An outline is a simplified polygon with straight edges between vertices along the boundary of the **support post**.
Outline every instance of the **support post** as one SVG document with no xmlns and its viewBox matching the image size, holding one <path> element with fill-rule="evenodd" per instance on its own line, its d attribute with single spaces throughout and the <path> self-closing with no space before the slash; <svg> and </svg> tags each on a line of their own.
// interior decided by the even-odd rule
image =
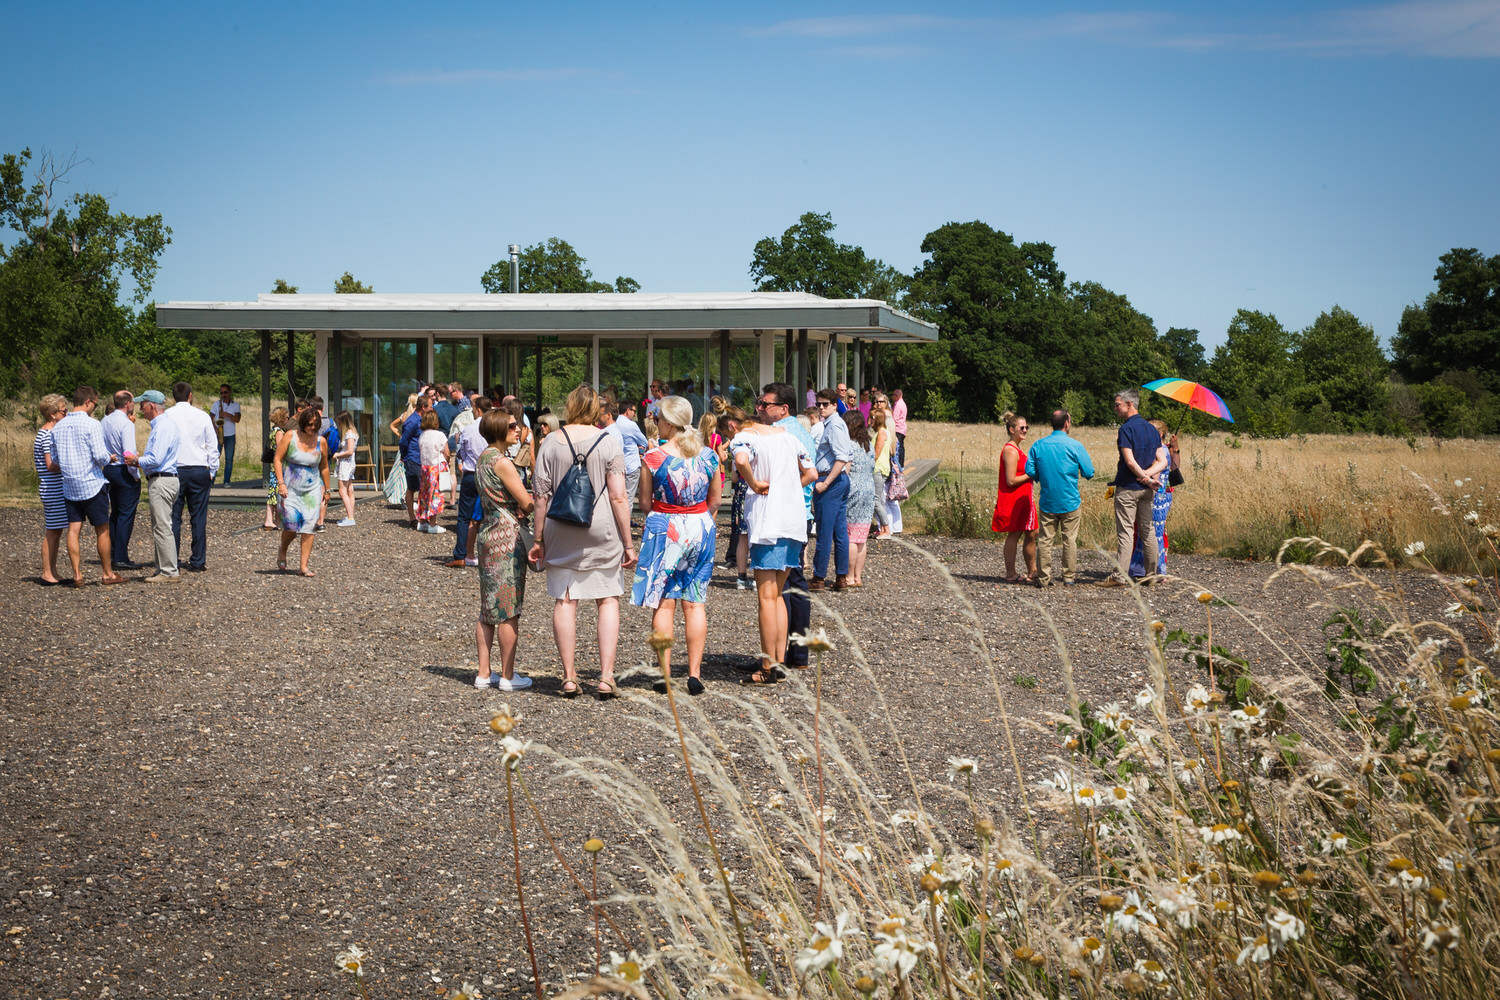
<svg viewBox="0 0 1500 1000">
<path fill-rule="evenodd" d="M 814 378 L 815 388 L 820 389 L 830 387 L 831 362 L 832 356 L 835 350 L 834 345 L 835 334 L 830 333 L 827 340 L 818 343 L 816 347 L 816 362 L 814 366 L 815 373 Z"/>
<path fill-rule="evenodd" d="M 287 367 L 288 385 L 288 408 L 289 414 L 295 415 L 297 408 L 297 394 L 295 385 L 296 375 L 295 350 L 295 336 L 293 331 L 287 330 L 286 335 Z"/>
<path fill-rule="evenodd" d="M 597 333 L 591 337 L 591 370 L 592 386 L 596 394 L 600 391 L 600 337 Z"/>
<path fill-rule="evenodd" d="M 271 442 L 270 423 L 271 397 L 271 381 L 270 358 L 271 334 L 269 330 L 260 330 L 261 403 L 261 448 L 264 449 Z M 265 469 L 263 465 L 263 482 L 265 477 Z"/>
<path fill-rule="evenodd" d="M 542 405 L 543 373 L 542 375 L 543 354 L 544 348 L 538 343 L 535 358 L 535 393 L 533 401 L 533 411 L 539 413 Z"/>
<path fill-rule="evenodd" d="M 794 358 L 795 348 L 793 336 L 794 330 L 788 329 L 785 333 L 784 355 L 781 381 L 794 385 Z"/>
<path fill-rule="evenodd" d="M 343 394 L 342 361 L 342 331 L 335 330 L 330 333 L 327 350 L 328 394 L 325 413 L 334 415 L 341 410 Z"/>
<path fill-rule="evenodd" d="M 718 334 L 719 348 L 718 383 L 719 393 L 729 399 L 730 369 L 730 334 L 728 330 L 720 330 Z"/>
<path fill-rule="evenodd" d="M 655 380 L 654 358 L 655 348 L 655 337 L 648 332 L 646 340 L 647 363 L 646 370 L 646 398 L 650 398 L 650 386 Z M 646 414 L 643 411 L 640 416 L 643 421 Z"/>
<path fill-rule="evenodd" d="M 798 405 L 797 410 L 798 414 L 805 407 L 806 395 L 806 383 L 810 379 L 812 370 L 809 360 L 808 347 L 808 330 L 799 328 L 797 339 L 797 381 L 794 385 Z"/>
<path fill-rule="evenodd" d="M 871 382 L 872 385 L 881 385 L 880 370 L 880 361 L 881 343 L 877 341 L 873 344 L 872 351 L 872 368 L 873 372 Z"/>
<path fill-rule="evenodd" d="M 863 388 L 863 338 L 855 338 L 853 345 L 853 374 L 851 387 L 858 391 Z"/>
</svg>

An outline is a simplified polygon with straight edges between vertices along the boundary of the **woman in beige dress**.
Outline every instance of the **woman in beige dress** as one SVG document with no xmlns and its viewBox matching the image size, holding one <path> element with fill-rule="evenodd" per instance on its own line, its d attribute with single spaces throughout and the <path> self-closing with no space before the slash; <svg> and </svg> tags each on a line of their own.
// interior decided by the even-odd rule
<svg viewBox="0 0 1500 1000">
<path fill-rule="evenodd" d="M 565 425 L 538 444 L 532 485 L 535 501 L 535 540 L 529 559 L 546 570 L 547 590 L 555 601 L 553 616 L 554 636 L 564 668 L 563 697 L 575 697 L 580 691 L 575 670 L 576 622 L 578 600 L 594 599 L 598 613 L 597 633 L 601 664 L 597 694 L 602 700 L 615 696 L 614 668 L 620 625 L 619 599 L 624 590 L 622 571 L 632 567 L 637 559 L 630 533 L 630 501 L 626 493 L 623 452 L 619 438 L 599 429 L 600 399 L 591 387 L 581 384 L 568 395 Z M 583 459 L 596 497 L 589 526 L 581 526 L 546 516 L 556 486 L 573 464 L 575 455 Z"/>
</svg>

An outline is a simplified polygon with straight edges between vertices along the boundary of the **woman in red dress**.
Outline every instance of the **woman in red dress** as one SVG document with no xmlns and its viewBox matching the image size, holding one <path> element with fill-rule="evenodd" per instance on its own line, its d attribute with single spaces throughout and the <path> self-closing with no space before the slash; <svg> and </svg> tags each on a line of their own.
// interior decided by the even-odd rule
<svg viewBox="0 0 1500 1000">
<path fill-rule="evenodd" d="M 1027 420 L 1007 411 L 1003 418 L 1010 438 L 1002 448 L 997 499 L 992 520 L 992 531 L 1008 533 L 1004 548 L 1007 583 L 1022 582 L 1016 571 L 1017 544 L 1024 534 L 1024 556 L 1030 582 L 1038 578 L 1037 549 L 1038 516 L 1033 500 L 1032 481 L 1025 473 L 1027 455 L 1020 447 L 1030 429 Z"/>
</svg>

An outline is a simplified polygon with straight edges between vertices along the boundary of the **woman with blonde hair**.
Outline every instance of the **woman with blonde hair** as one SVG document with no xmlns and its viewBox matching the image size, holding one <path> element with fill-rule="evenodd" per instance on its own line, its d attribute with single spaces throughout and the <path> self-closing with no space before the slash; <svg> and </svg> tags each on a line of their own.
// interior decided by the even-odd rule
<svg viewBox="0 0 1500 1000">
<path fill-rule="evenodd" d="M 636 555 L 630 532 L 630 503 L 625 491 L 624 454 L 618 437 L 598 428 L 600 401 L 592 388 L 582 383 L 567 396 L 566 424 L 550 434 L 538 446 L 532 481 L 536 505 L 535 536 L 529 560 L 546 570 L 547 590 L 554 600 L 553 629 L 565 676 L 560 694 L 571 699 L 581 693 L 575 671 L 577 603 L 583 599 L 594 599 L 598 613 L 597 634 L 601 663 L 597 694 L 601 700 L 615 697 L 614 669 L 620 626 L 619 596 L 624 592 L 622 571 L 635 565 Z M 572 510 L 573 504 L 555 504 L 564 509 L 549 517 L 554 501 L 570 500 L 575 494 L 559 497 L 554 495 L 574 466 L 580 467 L 595 500 L 586 513 Z M 583 524 L 572 519 L 581 515 Z"/>
<path fill-rule="evenodd" d="M 43 586 L 55 586 L 62 582 L 57 573 L 57 563 L 62 535 L 68 526 L 67 508 L 63 492 L 62 472 L 50 456 L 53 428 L 70 407 L 67 398 L 59 394 L 47 394 L 39 401 L 39 414 L 43 422 L 38 430 L 33 449 L 34 466 L 39 482 L 39 492 L 44 514 L 44 533 L 42 543 L 43 564 L 41 582 Z"/>
<path fill-rule="evenodd" d="M 650 479 L 643 477 L 639 489 L 639 504 L 646 513 L 640 555 L 632 590 L 632 604 L 653 608 L 652 632 L 673 633 L 676 601 L 682 600 L 688 656 L 688 693 L 696 696 L 704 690 L 700 675 L 707 630 L 705 601 L 716 550 L 716 513 L 721 499 L 722 485 L 717 452 L 706 447 L 700 431 L 692 428 L 692 405 L 682 397 L 670 396 L 658 401 L 658 424 L 667 442 L 649 452 L 641 459 Z M 670 649 L 663 654 L 664 678 L 655 685 L 664 693 L 670 672 Z M 715 421 L 712 414 L 706 414 L 703 422 Z"/>
<path fill-rule="evenodd" d="M 878 525 L 877 537 L 891 537 L 891 516 L 886 499 L 894 441 L 894 435 L 889 426 L 888 409 L 878 401 L 872 409 L 867 431 L 875 435 L 872 446 L 875 492 L 874 523 Z"/>
<path fill-rule="evenodd" d="M 1029 431 L 1027 419 L 1007 411 L 1002 418 L 1010 437 L 1002 448 L 997 498 L 992 520 L 992 531 L 1007 533 L 1004 549 L 1007 583 L 1018 583 L 1022 581 L 1016 572 L 1016 554 L 1018 542 L 1024 537 L 1024 554 L 1029 580 L 1036 581 L 1038 574 L 1036 547 L 1037 543 L 1038 517 L 1032 494 L 1032 480 L 1025 473 L 1027 454 L 1020 447 Z"/>
<path fill-rule="evenodd" d="M 389 426 L 392 434 L 399 438 L 402 432 L 405 421 L 415 413 L 419 393 L 413 393 L 408 396 L 406 408 Z"/>
<path fill-rule="evenodd" d="M 277 478 L 274 463 L 274 456 L 278 450 L 281 438 L 288 424 L 289 412 L 286 407 L 279 406 L 272 409 L 268 417 L 270 426 L 270 439 L 266 443 L 266 448 L 273 456 L 273 463 L 266 463 L 267 467 L 266 475 L 267 481 L 266 517 L 262 530 L 267 531 L 277 531 L 276 511 L 280 501 Z"/>
</svg>

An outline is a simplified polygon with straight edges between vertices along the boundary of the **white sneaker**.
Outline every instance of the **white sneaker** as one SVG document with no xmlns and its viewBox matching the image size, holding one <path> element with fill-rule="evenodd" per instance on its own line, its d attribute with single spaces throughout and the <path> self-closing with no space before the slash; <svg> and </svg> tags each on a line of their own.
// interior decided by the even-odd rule
<svg viewBox="0 0 1500 1000">
<path fill-rule="evenodd" d="M 356 523 L 354 519 L 346 517 L 337 522 L 335 526 L 342 527 L 346 527 L 355 526 Z"/>
<path fill-rule="evenodd" d="M 431 529 L 428 523 L 424 521 L 418 521 L 415 528 L 421 533 L 429 533 Z"/>
<path fill-rule="evenodd" d="M 490 674 L 489 676 L 483 677 L 476 676 L 473 683 L 474 688 L 480 690 L 485 690 L 493 686 L 495 681 L 499 680 L 499 675 L 495 674 Z"/>
<path fill-rule="evenodd" d="M 464 563 L 466 567 L 478 567 L 478 558 L 472 559 L 465 559 L 465 563 Z"/>
<path fill-rule="evenodd" d="M 447 529 L 439 525 L 429 525 L 427 532 L 433 534 L 442 534 L 447 533 Z"/>
<path fill-rule="evenodd" d="M 495 682 L 495 687 L 502 691 L 508 692 L 522 690 L 528 688 L 532 685 L 532 678 L 518 674 L 508 680 L 497 674 L 493 674 L 492 678 Z"/>
</svg>

